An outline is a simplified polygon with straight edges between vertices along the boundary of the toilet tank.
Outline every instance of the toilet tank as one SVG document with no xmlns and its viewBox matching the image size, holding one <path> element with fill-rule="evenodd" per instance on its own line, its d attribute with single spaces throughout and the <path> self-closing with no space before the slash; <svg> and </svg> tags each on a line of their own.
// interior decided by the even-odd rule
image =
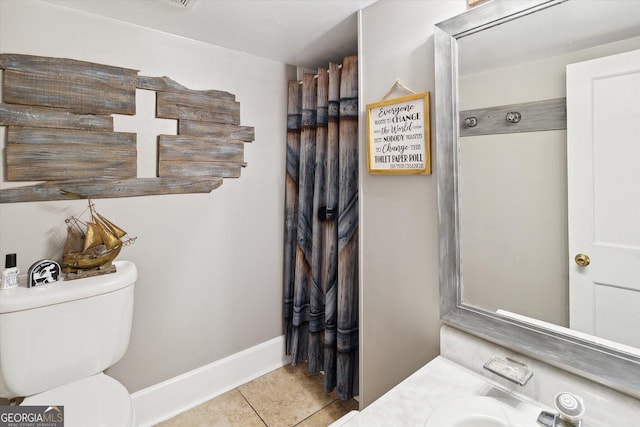
<svg viewBox="0 0 640 427">
<path fill-rule="evenodd" d="M 126 261 L 115 261 L 116 272 L 94 277 L 52 283 L 31 288 L 22 287 L 0 290 L 0 397 L 10 398 L 33 395 L 103 371 L 122 358 L 128 347 L 133 316 L 134 286 L 137 276 L 137 269 L 133 263 Z"/>
</svg>

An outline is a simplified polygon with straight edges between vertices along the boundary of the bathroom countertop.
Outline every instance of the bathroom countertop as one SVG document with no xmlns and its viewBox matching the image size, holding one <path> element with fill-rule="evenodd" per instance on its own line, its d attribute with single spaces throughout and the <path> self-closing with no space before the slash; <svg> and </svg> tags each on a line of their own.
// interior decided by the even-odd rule
<svg viewBox="0 0 640 427">
<path fill-rule="evenodd" d="M 491 396 L 531 404 L 543 410 L 555 412 L 553 399 L 558 392 L 569 392 L 582 397 L 586 409 L 583 426 L 596 427 L 630 426 L 640 419 L 640 399 L 619 392 L 613 389 L 505 348 L 445 325 L 441 329 L 441 354 L 361 411 L 353 411 L 335 422 L 329 427 L 423 427 L 432 413 L 438 406 L 455 399 L 476 396 Z M 514 359 L 528 367 L 534 374 L 524 387 L 483 369 L 484 362 L 495 356 Z"/>
<path fill-rule="evenodd" d="M 450 400 L 470 396 L 489 396 L 507 398 L 515 398 L 485 378 L 440 356 L 438 356 L 360 412 L 349 413 L 329 426 L 332 427 L 373 427 L 377 426 L 412 427 L 420 427 L 424 426 L 431 412 L 440 405 Z"/>
</svg>

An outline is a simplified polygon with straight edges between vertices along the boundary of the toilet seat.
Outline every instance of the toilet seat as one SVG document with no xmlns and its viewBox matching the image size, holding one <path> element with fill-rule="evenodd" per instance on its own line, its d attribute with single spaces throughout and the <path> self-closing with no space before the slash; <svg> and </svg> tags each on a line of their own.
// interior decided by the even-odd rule
<svg viewBox="0 0 640 427">
<path fill-rule="evenodd" d="M 38 405 L 43 406 L 64 406 L 65 427 L 90 427 L 94 426 L 115 427 L 133 427 L 137 425 L 134 408 L 128 391 L 124 386 L 114 379 L 102 373 L 80 380 L 25 398 L 20 406 Z"/>
</svg>

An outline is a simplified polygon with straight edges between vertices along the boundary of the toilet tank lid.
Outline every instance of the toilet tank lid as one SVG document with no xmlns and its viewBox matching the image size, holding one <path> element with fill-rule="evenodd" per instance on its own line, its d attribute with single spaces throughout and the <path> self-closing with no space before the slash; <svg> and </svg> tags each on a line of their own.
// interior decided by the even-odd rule
<svg viewBox="0 0 640 427">
<path fill-rule="evenodd" d="M 104 294 L 118 290 L 134 284 L 137 279 L 137 268 L 131 261 L 115 261 L 116 272 L 98 276 L 68 281 L 59 281 L 30 288 L 23 286 L 0 290 L 0 314 L 15 312 L 53 305 Z"/>
</svg>

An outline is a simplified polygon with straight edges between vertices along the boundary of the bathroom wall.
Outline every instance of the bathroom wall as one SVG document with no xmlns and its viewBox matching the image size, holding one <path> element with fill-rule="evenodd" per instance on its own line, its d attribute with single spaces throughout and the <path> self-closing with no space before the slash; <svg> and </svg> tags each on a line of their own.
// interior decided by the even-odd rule
<svg viewBox="0 0 640 427">
<path fill-rule="evenodd" d="M 139 269 L 139 279 L 136 285 L 134 322 L 129 352 L 108 372 L 133 392 L 282 335 L 282 252 L 287 80 L 295 77 L 295 67 L 38 1 L 1 0 L 0 5 L 0 52 L 71 58 L 141 70 L 140 75 L 167 76 L 192 89 L 218 89 L 234 93 L 241 106 L 241 124 L 255 127 L 255 142 L 245 145 L 245 159 L 248 164 L 240 179 L 226 179 L 221 187 L 208 194 L 175 195 L 95 200 L 98 210 L 138 239 L 134 245 L 124 248 L 119 258 L 133 261 Z M 64 218 L 82 212 L 86 206 L 85 201 L 0 204 L 0 255 L 16 251 L 20 268 L 24 273 L 32 263 L 41 258 L 60 258 L 65 233 Z M 139 125 L 139 175 L 153 174 L 155 162 L 153 128 L 150 135 L 143 135 L 153 121 L 153 98 L 143 91 L 139 96 L 138 114 L 145 117 Z M 1 179 L 0 188 L 16 186 Z M 0 132 L 0 146 L 4 148 L 5 132 Z M 125 124 L 116 120 L 116 128 Z"/>
<path fill-rule="evenodd" d="M 438 234 L 435 165 L 433 160 L 433 175 L 367 175 L 366 144 L 366 128 L 361 126 L 360 200 L 361 206 L 361 361 L 361 406 L 366 406 L 427 362 L 439 354 Z M 423 1 L 380 0 L 362 11 L 360 26 L 361 105 L 379 102 L 398 80 L 415 92 L 430 91 L 432 109 L 434 104 L 434 68 L 433 25 L 466 10 L 466 0 Z M 435 112 L 431 111 L 432 155 L 434 159 L 438 143 L 433 140 Z M 407 95 L 401 91 L 392 96 Z"/>
</svg>

